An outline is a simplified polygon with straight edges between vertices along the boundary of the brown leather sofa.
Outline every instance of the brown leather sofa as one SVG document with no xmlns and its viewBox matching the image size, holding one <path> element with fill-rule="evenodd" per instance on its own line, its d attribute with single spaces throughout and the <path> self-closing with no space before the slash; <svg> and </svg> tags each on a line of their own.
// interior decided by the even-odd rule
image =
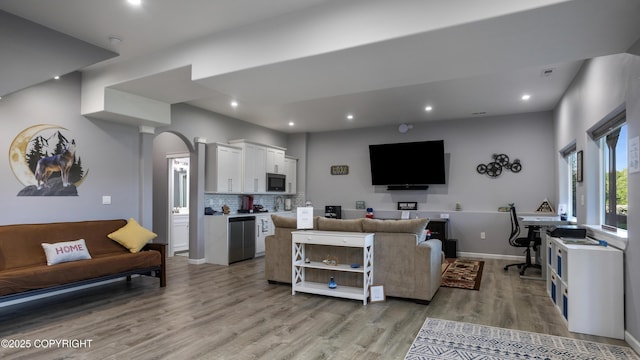
<svg viewBox="0 0 640 360">
<path fill-rule="evenodd" d="M 440 240 L 420 240 L 429 219 L 395 220 L 382 220 L 365 218 L 344 220 L 315 217 L 313 229 L 323 231 L 341 231 L 374 233 L 374 262 L 373 281 L 374 285 L 383 285 L 386 296 L 415 299 L 425 303 L 431 301 L 441 284 L 442 245 Z M 292 244 L 291 232 L 296 230 L 296 218 L 272 215 L 275 234 L 265 238 L 265 276 L 268 281 L 274 283 L 292 283 L 292 266 L 291 262 Z M 335 247 L 329 248 L 318 245 L 307 245 L 306 254 L 313 261 L 320 261 L 328 256 L 335 258 L 342 264 L 362 262 L 361 248 Z M 334 276 L 337 283 L 352 286 L 362 286 L 362 277 L 353 274 L 335 272 Z M 311 281 L 326 281 L 327 273 L 307 268 L 306 278 Z"/>
<path fill-rule="evenodd" d="M 126 277 L 128 281 L 133 274 L 152 275 L 159 278 L 161 287 L 166 286 L 166 272 L 165 268 L 166 244 L 149 243 L 140 252 L 132 253 L 125 247 L 106 236 L 127 224 L 127 220 L 117 220 L 106 220 L 37 224 L 24 224 L 0 226 L 0 301 L 8 300 L 79 285 L 121 277 Z M 41 244 L 71 241 L 84 238 L 91 259 L 66 262 L 49 266 Z"/>
</svg>

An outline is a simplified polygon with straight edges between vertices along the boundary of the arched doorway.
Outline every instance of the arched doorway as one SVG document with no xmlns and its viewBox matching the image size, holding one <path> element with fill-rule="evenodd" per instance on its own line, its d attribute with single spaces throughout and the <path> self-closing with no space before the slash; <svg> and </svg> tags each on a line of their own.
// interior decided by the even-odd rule
<svg viewBox="0 0 640 360">
<path fill-rule="evenodd" d="M 173 256 L 175 251 L 188 249 L 189 239 L 188 230 L 190 223 L 188 210 L 183 208 L 189 208 L 188 200 L 191 191 L 188 176 L 181 178 L 185 166 L 172 166 L 177 159 L 182 159 L 181 163 L 191 163 L 190 159 L 194 151 L 192 144 L 181 134 L 172 132 L 163 132 L 154 136 L 153 145 L 153 231 L 158 234 L 158 238 L 163 239 L 168 243 L 168 255 Z M 171 195 L 177 192 L 181 192 L 175 198 Z M 180 202 L 175 204 L 176 198 Z M 176 208 L 180 208 L 176 214 Z M 184 236 L 186 236 L 186 248 L 185 241 Z"/>
</svg>

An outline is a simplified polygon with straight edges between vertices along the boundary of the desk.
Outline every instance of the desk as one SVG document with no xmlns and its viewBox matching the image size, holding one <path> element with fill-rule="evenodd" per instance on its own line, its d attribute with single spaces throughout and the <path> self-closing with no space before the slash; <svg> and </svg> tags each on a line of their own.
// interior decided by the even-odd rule
<svg viewBox="0 0 640 360">
<path fill-rule="evenodd" d="M 545 249 L 548 247 L 546 233 L 547 228 L 555 225 L 572 224 L 572 222 L 567 220 L 561 220 L 560 216 L 550 215 L 534 215 L 530 216 L 518 216 L 519 221 L 522 226 L 540 226 L 540 236 L 542 241 L 539 249 L 535 253 L 535 262 L 541 265 L 541 277 L 523 276 L 519 276 L 524 279 L 530 279 L 546 281 L 546 269 L 547 257 Z"/>
</svg>

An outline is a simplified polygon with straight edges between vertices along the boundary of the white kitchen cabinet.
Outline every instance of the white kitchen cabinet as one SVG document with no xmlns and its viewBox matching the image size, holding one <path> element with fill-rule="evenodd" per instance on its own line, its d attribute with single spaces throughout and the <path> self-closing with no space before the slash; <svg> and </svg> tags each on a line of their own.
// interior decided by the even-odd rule
<svg viewBox="0 0 640 360">
<path fill-rule="evenodd" d="M 297 158 L 287 157 L 285 158 L 286 174 L 286 194 L 297 194 Z"/>
<path fill-rule="evenodd" d="M 242 190 L 242 148 L 231 146 L 224 144 L 214 143 L 212 144 L 207 144 L 205 174 L 205 191 L 217 193 L 240 193 Z"/>
<path fill-rule="evenodd" d="M 266 172 L 271 173 L 286 174 L 285 154 L 285 150 L 281 148 L 271 147 L 267 147 L 266 152 L 267 156 L 266 159 Z"/>
<path fill-rule="evenodd" d="M 271 214 L 261 214 L 256 216 L 256 237 L 255 256 L 264 256 L 266 248 L 265 247 L 265 238 L 270 235 L 274 235 L 274 227 L 271 218 Z"/>
<path fill-rule="evenodd" d="M 189 250 L 189 214 L 172 214 L 171 239 L 171 256 L 177 252 Z"/>
<path fill-rule="evenodd" d="M 242 162 L 243 181 L 242 192 L 251 194 L 252 193 L 262 193 L 266 192 L 266 166 L 267 150 L 266 146 L 241 140 L 233 140 L 229 142 L 243 149 Z"/>
</svg>

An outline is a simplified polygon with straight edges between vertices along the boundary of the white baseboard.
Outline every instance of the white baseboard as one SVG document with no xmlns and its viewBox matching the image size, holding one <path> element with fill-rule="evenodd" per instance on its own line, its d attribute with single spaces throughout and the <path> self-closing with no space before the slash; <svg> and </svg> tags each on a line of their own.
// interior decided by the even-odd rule
<svg viewBox="0 0 640 360">
<path fill-rule="evenodd" d="M 190 264 L 198 265 L 205 264 L 205 260 L 204 258 L 198 259 L 193 259 L 189 258 L 188 261 L 189 265 Z"/>
<path fill-rule="evenodd" d="M 640 341 L 632 336 L 628 331 L 625 331 L 625 340 L 636 353 L 640 354 Z"/>
<path fill-rule="evenodd" d="M 482 253 L 462 252 L 458 252 L 456 256 L 463 258 L 467 257 L 472 258 L 496 259 L 500 260 L 525 261 L 525 257 L 516 255 L 506 255 L 494 254 Z"/>
</svg>

